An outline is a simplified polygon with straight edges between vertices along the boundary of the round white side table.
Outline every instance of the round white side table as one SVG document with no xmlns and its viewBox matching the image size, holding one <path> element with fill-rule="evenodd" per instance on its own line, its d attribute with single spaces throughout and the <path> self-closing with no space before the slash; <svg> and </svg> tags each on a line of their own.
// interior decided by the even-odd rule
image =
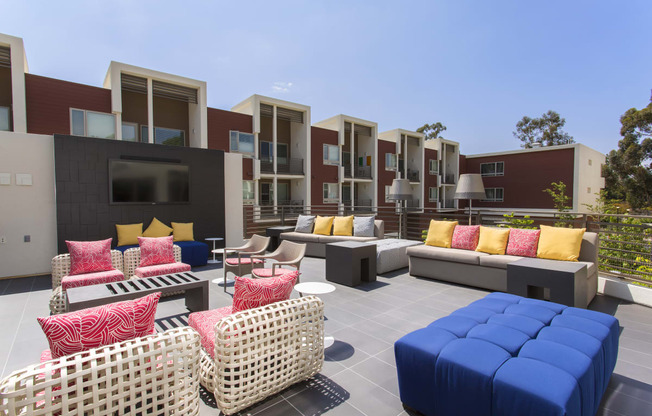
<svg viewBox="0 0 652 416">
<path fill-rule="evenodd" d="M 321 282 L 304 282 L 295 285 L 293 289 L 299 292 L 300 297 L 304 294 L 311 295 L 317 295 L 329 293 L 335 291 L 336 287 L 332 284 Z M 330 336 L 324 336 L 324 348 L 328 348 L 334 344 L 334 337 Z"/>
<path fill-rule="evenodd" d="M 219 241 L 223 241 L 223 238 L 213 237 L 211 238 L 205 238 L 206 241 L 212 241 L 213 245 L 212 254 L 213 254 L 213 258 L 208 260 L 209 265 L 210 264 L 214 264 L 221 263 L 219 262 L 221 261 L 217 260 L 216 255 L 218 250 L 216 248 L 216 242 Z"/>
<path fill-rule="evenodd" d="M 213 255 L 222 253 L 223 274 L 223 278 L 217 278 L 212 280 L 212 282 L 219 285 L 223 285 L 225 293 L 228 284 L 232 283 L 236 280 L 233 278 L 227 278 L 226 274 L 225 265 L 225 261 L 227 254 L 235 252 L 235 250 L 217 249 L 212 251 Z"/>
</svg>

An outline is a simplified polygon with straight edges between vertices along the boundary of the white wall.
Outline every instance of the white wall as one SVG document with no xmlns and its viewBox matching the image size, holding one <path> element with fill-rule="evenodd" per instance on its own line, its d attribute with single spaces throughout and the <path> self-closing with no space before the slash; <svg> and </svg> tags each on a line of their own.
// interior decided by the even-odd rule
<svg viewBox="0 0 652 416">
<path fill-rule="evenodd" d="M 54 166 L 54 145 L 52 136 L 5 132 L 0 132 L 0 173 L 10 173 L 11 185 L 0 185 L 0 237 L 6 238 L 6 243 L 0 245 L 0 277 L 20 276 L 38 274 L 49 274 L 51 270 L 51 260 L 57 253 L 57 241 Z M 32 186 L 17 186 L 16 181 L 16 174 L 32 174 Z M 24 242 L 24 235 L 29 235 L 32 240 L 28 243 Z"/>
<path fill-rule="evenodd" d="M 606 185 L 601 171 L 606 159 L 605 155 L 595 150 L 581 144 L 577 144 L 575 148 L 574 184 L 573 197 L 573 210 L 580 212 L 588 212 L 585 204 L 594 205 L 596 204 L 597 195 L 600 191 Z"/>
<path fill-rule="evenodd" d="M 243 205 L 242 194 L 243 190 L 242 181 L 242 155 L 238 153 L 224 153 L 224 159 L 225 181 L 224 187 L 225 191 L 225 243 L 227 247 L 240 246 L 243 242 Z"/>
</svg>

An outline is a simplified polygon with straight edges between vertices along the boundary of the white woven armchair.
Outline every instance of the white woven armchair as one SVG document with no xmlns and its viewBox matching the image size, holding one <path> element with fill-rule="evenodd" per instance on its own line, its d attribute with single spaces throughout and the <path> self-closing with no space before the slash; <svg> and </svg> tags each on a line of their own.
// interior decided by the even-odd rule
<svg viewBox="0 0 652 416">
<path fill-rule="evenodd" d="M 53 258 L 51 263 L 52 271 L 52 285 L 53 291 L 50 300 L 50 310 L 51 314 L 58 314 L 66 312 L 66 293 L 62 288 L 61 284 L 63 277 L 69 275 L 71 268 L 70 254 L 59 254 Z M 111 250 L 111 256 L 112 266 L 124 273 L 123 260 L 123 254 L 118 250 Z"/>
<path fill-rule="evenodd" d="M 250 406 L 296 383 L 311 377 L 321 370 L 324 359 L 324 313 L 323 302 L 314 295 L 301 298 L 278 302 L 262 307 L 239 312 L 223 318 L 215 325 L 215 357 L 220 357 L 216 361 L 202 348 L 201 353 L 200 382 L 208 390 L 214 393 L 218 408 L 227 416 Z"/>
<path fill-rule="evenodd" d="M 135 277 L 135 270 L 140 266 L 141 256 L 140 247 L 134 247 L 136 248 L 127 249 L 124 253 L 124 271 L 126 279 L 131 279 Z M 180 263 L 181 261 L 181 248 L 177 245 L 173 245 L 174 254 L 174 258 L 175 262 Z"/>
<path fill-rule="evenodd" d="M 27 367 L 11 374 L 0 382 L 0 415 L 114 415 L 118 414 L 199 415 L 199 364 L 200 336 L 190 327 L 174 328 L 165 332 L 86 351 Z"/>
</svg>

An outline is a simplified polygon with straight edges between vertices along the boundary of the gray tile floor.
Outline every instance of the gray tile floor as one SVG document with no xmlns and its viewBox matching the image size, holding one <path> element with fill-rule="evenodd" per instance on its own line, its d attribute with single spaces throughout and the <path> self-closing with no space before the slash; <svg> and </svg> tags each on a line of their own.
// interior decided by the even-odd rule
<svg viewBox="0 0 652 416">
<path fill-rule="evenodd" d="M 335 337 L 336 343 L 327 350 L 322 372 L 311 380 L 296 385 L 244 412 L 263 416 L 282 415 L 351 415 L 388 416 L 405 415 L 399 397 L 392 343 L 402 336 L 486 295 L 486 291 L 408 276 L 407 269 L 378 277 L 377 282 L 353 288 L 338 285 L 335 292 L 322 296 L 326 306 L 326 333 Z M 652 309 L 599 295 L 589 308 L 616 315 L 620 321 L 621 329 L 619 359 L 608 389 L 603 399 L 599 415 L 652 415 Z M 3 376 L 26 365 L 37 362 L 47 343 L 35 318 L 48 315 L 48 300 L 51 290 L 49 276 L 0 281 L 0 370 Z M 182 298 L 167 298 L 160 303 L 157 313 L 157 326 L 162 329 L 185 324 L 188 313 Z M 307 258 L 302 265 L 302 281 L 324 281 L 324 260 Z M 221 285 L 211 284 L 210 303 L 212 308 L 231 305 L 233 286 L 228 286 L 225 294 Z M 203 392 L 202 416 L 219 414 L 210 394 Z M 221 269 L 208 266 L 194 271 L 211 279 L 222 275 Z"/>
</svg>

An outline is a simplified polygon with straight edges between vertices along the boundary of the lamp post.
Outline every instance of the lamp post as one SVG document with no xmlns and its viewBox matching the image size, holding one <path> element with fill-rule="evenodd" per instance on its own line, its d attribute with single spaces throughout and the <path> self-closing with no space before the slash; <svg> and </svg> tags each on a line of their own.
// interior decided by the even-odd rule
<svg viewBox="0 0 652 416">
<path fill-rule="evenodd" d="M 486 196 L 481 174 L 462 174 L 459 178 L 453 199 L 469 199 L 469 225 L 471 225 L 472 217 L 472 199 L 484 199 Z"/>
<path fill-rule="evenodd" d="M 400 202 L 399 221 L 399 232 L 398 236 L 400 240 L 402 238 L 403 220 L 403 201 L 410 199 L 412 195 L 411 190 L 410 184 L 408 179 L 399 179 L 401 178 L 393 180 L 387 199 Z"/>
</svg>

